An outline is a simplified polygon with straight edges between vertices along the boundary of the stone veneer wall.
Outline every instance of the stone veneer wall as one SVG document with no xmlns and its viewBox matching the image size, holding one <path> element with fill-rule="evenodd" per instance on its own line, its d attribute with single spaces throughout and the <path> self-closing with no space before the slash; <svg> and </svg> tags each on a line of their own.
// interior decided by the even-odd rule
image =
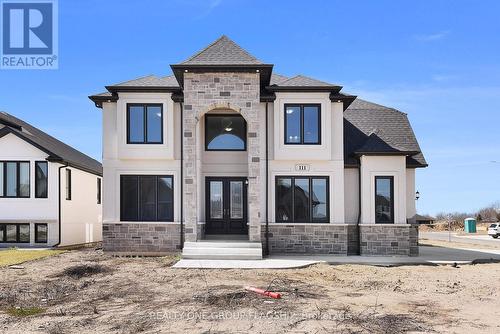
<svg viewBox="0 0 500 334">
<path fill-rule="evenodd" d="M 269 225 L 269 254 L 284 253 L 317 254 L 326 254 L 353 255 L 357 253 L 357 229 L 356 225 L 339 224 L 286 224 L 274 223 Z M 264 250 L 266 250 L 265 225 L 262 225 L 262 242 Z"/>
<path fill-rule="evenodd" d="M 361 255 L 378 256 L 390 256 L 395 255 L 418 256 L 419 252 L 418 247 L 418 225 L 404 224 L 360 224 L 361 240 Z"/>
<path fill-rule="evenodd" d="M 228 72 L 214 73 L 204 73 L 186 72 L 184 76 L 184 120 L 183 124 L 184 168 L 184 205 L 185 241 L 198 241 L 201 237 L 197 226 L 198 210 L 198 182 L 205 182 L 199 174 L 197 151 L 197 138 L 200 119 L 209 111 L 219 109 L 229 109 L 239 113 L 244 117 L 247 123 L 248 181 L 248 205 L 249 237 L 250 241 L 260 241 L 261 236 L 260 225 L 260 200 L 259 196 L 260 190 L 260 122 L 259 116 L 260 96 L 260 73 L 232 73 Z"/>
<path fill-rule="evenodd" d="M 131 254 L 144 255 L 157 255 L 180 251 L 180 224 L 165 224 L 143 223 L 125 223 L 121 224 L 103 224 L 103 250 L 108 252 L 120 254 L 121 253 L 131 255 Z"/>
</svg>

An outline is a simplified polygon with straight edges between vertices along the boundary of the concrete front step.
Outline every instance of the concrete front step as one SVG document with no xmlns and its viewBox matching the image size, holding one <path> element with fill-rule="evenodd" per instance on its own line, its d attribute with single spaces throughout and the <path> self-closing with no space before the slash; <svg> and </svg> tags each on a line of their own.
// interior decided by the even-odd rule
<svg viewBox="0 0 500 334">
<path fill-rule="evenodd" d="M 186 259 L 209 259 L 232 260 L 253 260 L 262 259 L 262 246 L 260 242 L 218 241 L 202 241 L 198 242 L 185 242 L 183 250 L 182 257 Z"/>
</svg>

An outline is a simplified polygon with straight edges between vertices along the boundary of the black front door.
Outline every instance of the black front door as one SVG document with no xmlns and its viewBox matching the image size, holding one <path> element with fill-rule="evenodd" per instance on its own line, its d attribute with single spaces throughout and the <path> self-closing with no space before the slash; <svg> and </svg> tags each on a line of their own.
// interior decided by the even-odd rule
<svg viewBox="0 0 500 334">
<path fill-rule="evenodd" d="M 245 178 L 229 177 L 206 177 L 206 234 L 247 234 L 248 229 L 247 224 L 247 187 Z"/>
</svg>

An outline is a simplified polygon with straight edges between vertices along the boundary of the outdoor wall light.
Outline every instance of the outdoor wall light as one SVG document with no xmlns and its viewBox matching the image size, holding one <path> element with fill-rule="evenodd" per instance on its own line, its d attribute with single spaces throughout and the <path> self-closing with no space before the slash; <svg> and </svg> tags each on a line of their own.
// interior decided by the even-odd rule
<svg viewBox="0 0 500 334">
<path fill-rule="evenodd" d="M 416 198 L 417 202 L 420 197 L 420 195 L 419 191 L 416 191 L 415 196 L 415 200 Z"/>
</svg>

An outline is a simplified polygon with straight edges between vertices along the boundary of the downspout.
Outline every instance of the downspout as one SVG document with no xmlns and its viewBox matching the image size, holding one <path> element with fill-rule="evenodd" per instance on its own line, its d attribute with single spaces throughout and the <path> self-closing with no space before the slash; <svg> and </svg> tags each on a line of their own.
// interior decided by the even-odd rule
<svg viewBox="0 0 500 334">
<path fill-rule="evenodd" d="M 61 233 L 62 227 L 62 223 L 61 225 L 62 217 L 62 206 L 61 185 L 61 172 L 62 168 L 67 168 L 68 164 L 66 163 L 58 168 L 58 242 L 54 245 L 51 247 L 56 247 L 60 245 L 62 236 L 62 231 Z"/>
<path fill-rule="evenodd" d="M 265 206 L 265 217 L 266 221 L 265 230 L 266 254 L 267 256 L 270 253 L 269 248 L 269 211 L 268 204 L 269 193 L 268 195 L 269 189 L 269 172 L 268 174 L 269 167 L 269 163 L 268 140 L 268 102 L 266 102 L 265 109 L 265 142 L 266 146 L 265 153 L 265 171 L 266 175 L 265 180 L 266 187 L 265 198 L 266 203 Z"/>
<path fill-rule="evenodd" d="M 184 243 L 184 224 L 183 218 L 184 220 L 183 211 L 184 204 L 183 199 L 183 182 L 184 184 L 183 177 L 183 120 L 184 122 L 183 115 L 183 102 L 180 102 L 180 117 L 181 121 L 180 130 L 180 137 L 181 135 L 180 142 L 181 147 L 180 152 L 181 155 L 180 160 L 180 245 L 181 249 L 183 249 Z"/>
<path fill-rule="evenodd" d="M 358 162 L 359 160 L 358 177 L 358 203 L 359 203 L 358 207 L 358 211 L 357 226 L 356 224 L 357 230 L 357 255 L 361 255 L 361 233 L 360 228 L 361 208 L 361 178 L 362 180 L 361 173 L 361 160 L 359 157 Z"/>
</svg>

